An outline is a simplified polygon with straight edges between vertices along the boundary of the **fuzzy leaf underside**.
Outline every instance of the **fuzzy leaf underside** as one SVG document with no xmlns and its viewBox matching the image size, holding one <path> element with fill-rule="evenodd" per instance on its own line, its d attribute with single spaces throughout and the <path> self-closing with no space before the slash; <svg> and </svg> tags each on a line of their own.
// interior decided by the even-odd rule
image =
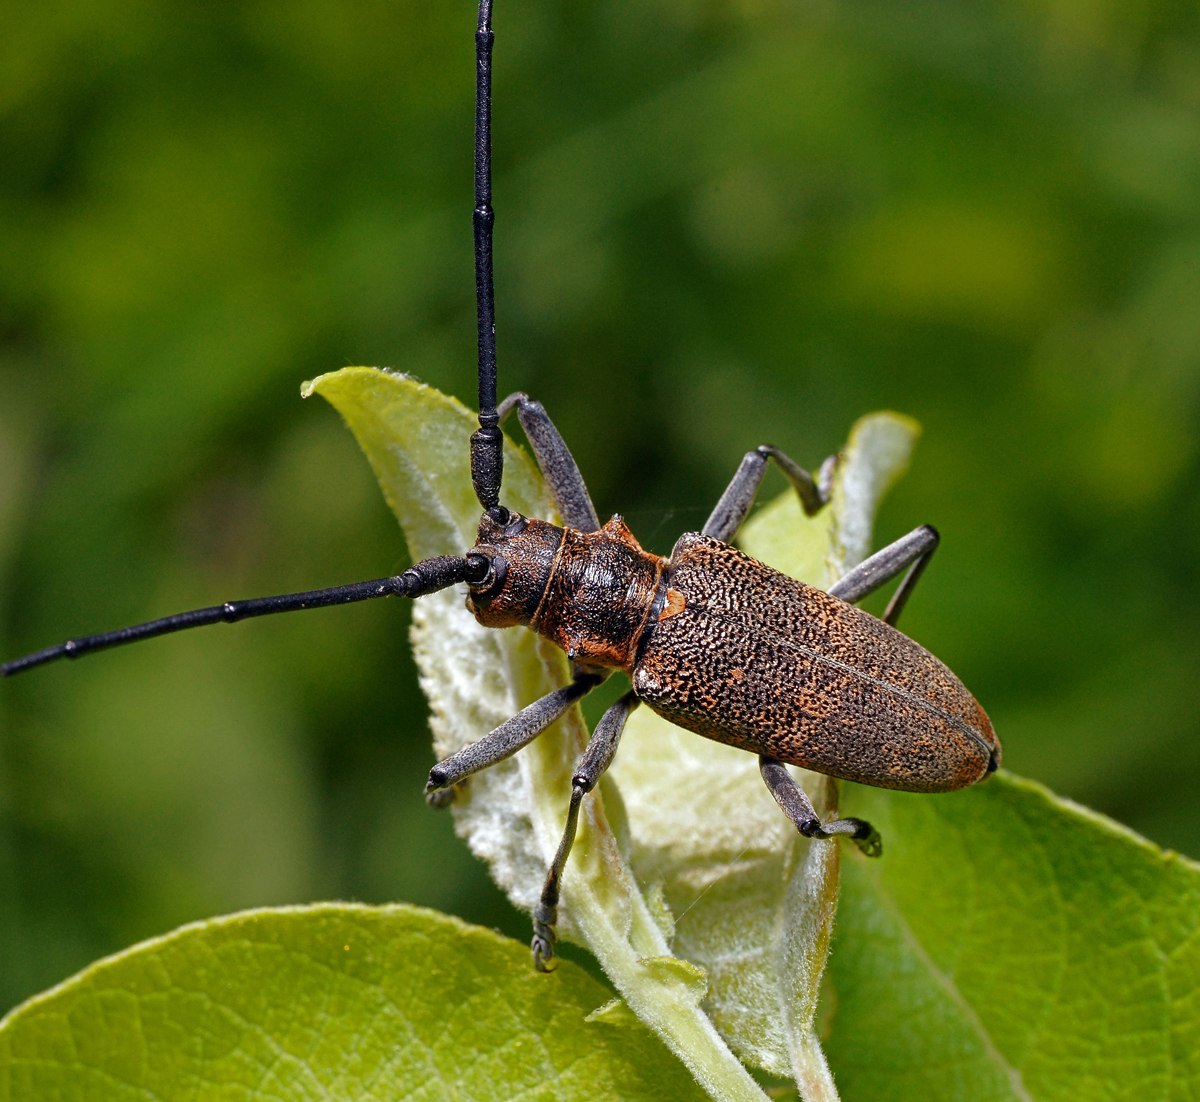
<svg viewBox="0 0 1200 1102">
<path fill-rule="evenodd" d="M 837 897 L 839 847 L 799 839 L 769 797 L 751 757 L 680 731 L 642 708 L 629 724 L 613 776 L 585 806 L 585 820 L 565 883 L 562 932 L 587 942 L 625 998 L 680 1049 L 690 1029 L 712 1023 L 743 1060 L 776 1074 L 822 1083 L 818 1097 L 834 1096 L 812 1027 Z M 474 426 L 472 413 L 411 380 L 358 368 L 318 379 L 313 389 L 330 399 L 352 426 L 404 528 L 415 556 L 466 550 L 479 507 L 469 493 L 465 442 Z M 423 599 L 415 647 L 433 709 L 436 750 L 442 755 L 476 738 L 567 678 L 563 657 L 523 632 L 482 632 L 451 602 L 435 606 Z M 469 792 L 456 806 L 458 827 L 516 905 L 530 911 L 561 832 L 571 768 L 587 734 L 574 715 L 511 761 L 472 779 Z M 838 468 L 831 507 L 802 523 L 794 494 L 767 508 L 745 532 L 749 549 L 823 585 L 862 554 L 876 502 L 906 463 L 916 429 L 909 420 L 887 414 L 864 419 L 852 435 Z M 504 500 L 510 507 L 550 516 L 523 456 L 507 455 Z M 449 481 L 454 499 L 428 500 L 437 488 L 411 474 L 442 458 L 458 468 Z M 670 960 L 672 932 L 678 955 L 702 967 L 701 987 L 662 963 Z M 459 454 L 422 455 L 426 440 L 440 448 L 446 439 L 461 441 Z M 826 785 L 817 796 L 831 810 L 835 791 Z M 479 684 L 471 689 L 464 673 L 474 662 Z M 455 523 L 436 525 L 440 508 L 453 514 Z M 467 653 L 465 639 L 477 637 L 481 650 Z M 511 690 L 506 698 L 494 691 L 497 680 Z M 480 699 L 493 702 L 488 715 L 477 706 Z"/>
</svg>

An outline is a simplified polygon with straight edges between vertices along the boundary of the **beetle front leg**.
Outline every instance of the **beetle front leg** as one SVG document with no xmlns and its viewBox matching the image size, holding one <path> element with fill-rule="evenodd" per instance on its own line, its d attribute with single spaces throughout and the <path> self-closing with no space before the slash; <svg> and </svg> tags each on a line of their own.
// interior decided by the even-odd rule
<svg viewBox="0 0 1200 1102">
<path fill-rule="evenodd" d="M 552 970 L 556 937 L 557 909 L 560 896 L 561 878 L 576 835 L 580 807 L 583 797 L 594 788 L 611 763 L 628 717 L 639 702 L 631 690 L 606 710 L 576 765 L 572 780 L 572 790 L 564 833 L 548 872 L 539 903 L 534 912 L 534 932 L 531 946 L 536 970 L 544 972 Z"/>
<path fill-rule="evenodd" d="M 567 526 L 583 532 L 592 532 L 600 529 L 600 523 L 585 482 L 572 453 L 542 405 L 525 394 L 518 392 L 506 397 L 497 408 L 501 423 L 515 409 L 520 423 L 561 515 Z"/>
<path fill-rule="evenodd" d="M 431 769 L 425 790 L 427 799 L 437 807 L 449 802 L 438 796 L 472 774 L 493 765 L 517 752 L 567 711 L 572 705 L 605 680 L 607 674 L 578 673 L 572 682 L 542 697 L 477 741 L 462 748 L 437 764 Z"/>
<path fill-rule="evenodd" d="M 760 772 L 773 797 L 801 834 L 811 838 L 828 838 L 840 835 L 849 835 L 863 852 L 868 857 L 879 857 L 882 852 L 882 841 L 878 832 L 868 822 L 854 818 L 836 819 L 826 823 L 821 822 L 807 794 L 780 760 L 763 755 L 760 759 Z"/>
<path fill-rule="evenodd" d="M 940 541 L 939 532 L 929 524 L 917 528 L 870 556 L 827 590 L 830 594 L 852 604 L 880 588 L 907 568 L 908 572 L 901 582 L 881 618 L 893 627 Z"/>
<path fill-rule="evenodd" d="M 797 492 L 806 515 L 813 516 L 827 503 L 837 456 L 826 458 L 815 477 L 774 445 L 765 444 L 746 453 L 737 471 L 702 529 L 703 534 L 727 543 L 737 533 L 754 501 L 765 473 L 768 460 L 773 458 Z"/>
</svg>

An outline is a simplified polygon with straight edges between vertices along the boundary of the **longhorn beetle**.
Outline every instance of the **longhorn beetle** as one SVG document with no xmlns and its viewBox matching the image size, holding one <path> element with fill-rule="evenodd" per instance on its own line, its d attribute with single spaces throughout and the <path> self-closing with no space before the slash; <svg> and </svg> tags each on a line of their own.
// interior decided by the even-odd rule
<svg viewBox="0 0 1200 1102">
<path fill-rule="evenodd" d="M 822 822 L 785 762 L 869 785 L 919 792 L 954 790 L 982 779 L 998 766 L 1001 749 L 984 710 L 948 668 L 896 629 L 896 621 L 939 541 L 935 529 L 923 525 L 865 560 L 824 592 L 785 576 L 730 546 L 772 460 L 788 478 L 809 516 L 826 506 L 834 461 L 828 460 L 815 477 L 771 444 L 749 450 L 701 530 L 681 535 L 668 558 L 644 551 L 619 515 L 601 524 L 575 459 L 540 403 L 519 392 L 497 402 L 491 187 L 491 0 L 479 0 L 476 41 L 475 201 L 473 215 L 478 337 L 478 427 L 469 440 L 471 477 L 482 511 L 475 547 L 415 563 L 400 575 L 314 591 L 224 603 L 49 647 L 3 665 L 6 676 L 56 660 L 206 624 L 388 596 L 415 598 L 465 582 L 468 607 L 482 624 L 493 627 L 528 626 L 560 646 L 572 662 L 572 680 L 433 767 L 425 790 L 434 803 L 471 775 L 516 753 L 618 668 L 627 674 L 633 687 L 605 711 L 575 768 L 564 831 L 534 914 L 533 956 L 536 967 L 547 971 L 553 958 L 560 882 L 575 837 L 580 805 L 612 762 L 626 720 L 641 702 L 684 729 L 756 753 L 769 792 L 801 834 L 814 839 L 848 835 L 870 857 L 881 854 L 881 838 L 869 823 L 849 817 Z M 515 412 L 565 525 L 513 513 L 502 504 L 502 421 Z M 855 602 L 903 574 L 881 619 L 854 608 Z"/>
</svg>

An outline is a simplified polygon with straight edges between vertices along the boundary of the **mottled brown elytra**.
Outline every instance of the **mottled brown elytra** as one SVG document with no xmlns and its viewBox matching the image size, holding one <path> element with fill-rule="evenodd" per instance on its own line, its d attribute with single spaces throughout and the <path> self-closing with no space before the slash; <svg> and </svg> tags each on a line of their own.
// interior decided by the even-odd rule
<svg viewBox="0 0 1200 1102">
<path fill-rule="evenodd" d="M 473 486 L 483 511 L 475 548 L 418 562 L 398 576 L 308 592 L 230 602 L 52 646 L 3 665 L 6 676 L 52 661 L 205 624 L 394 595 L 413 598 L 465 582 L 470 610 L 487 627 L 526 625 L 559 645 L 572 661 L 572 682 L 529 705 L 498 728 L 433 766 L 426 789 L 433 801 L 472 774 L 516 753 L 617 668 L 629 676 L 632 688 L 604 713 L 574 770 L 566 827 L 534 915 L 533 962 L 544 971 L 553 960 L 559 884 L 575 835 L 580 804 L 610 765 L 629 714 L 641 702 L 680 727 L 757 754 L 765 784 L 790 820 L 808 838 L 848 835 L 871 857 L 881 853 L 880 836 L 868 823 L 850 818 L 822 822 L 785 763 L 876 786 L 918 792 L 950 791 L 980 781 L 1000 763 L 1000 747 L 984 710 L 948 668 L 893 626 L 938 542 L 936 530 L 923 525 L 858 565 L 826 592 L 787 577 L 728 545 L 753 502 L 770 459 L 791 481 L 810 516 L 826 505 L 834 463 L 828 460 L 815 477 L 770 444 L 749 451 L 701 531 L 682 535 L 667 558 L 644 551 L 618 515 L 602 526 L 575 460 L 541 405 L 519 392 L 497 403 L 492 261 L 491 156 L 491 0 L 480 0 L 476 38 L 476 102 L 474 234 L 479 352 L 479 426 L 469 444 Z M 566 526 L 517 515 L 500 504 L 502 461 L 500 422 L 515 411 Z M 853 603 L 904 574 L 881 619 L 856 609 Z"/>
</svg>

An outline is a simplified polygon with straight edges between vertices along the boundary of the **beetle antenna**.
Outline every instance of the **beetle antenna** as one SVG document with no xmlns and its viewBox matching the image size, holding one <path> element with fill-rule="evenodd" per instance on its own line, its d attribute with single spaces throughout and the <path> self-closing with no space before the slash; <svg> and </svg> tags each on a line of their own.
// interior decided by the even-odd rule
<svg viewBox="0 0 1200 1102">
<path fill-rule="evenodd" d="M 180 613 L 112 631 L 70 640 L 3 664 L 0 673 L 10 676 L 61 658 L 76 658 L 97 651 L 175 632 L 216 623 L 230 623 L 253 617 L 352 603 L 388 596 L 417 597 L 446 588 L 460 582 L 482 577 L 488 566 L 487 558 L 475 552 L 464 556 L 441 556 L 417 562 L 400 575 L 317 590 L 227 602 L 214 606 Z"/>
<path fill-rule="evenodd" d="M 491 0 L 480 0 L 476 36 L 476 70 L 473 227 L 478 339 L 478 387 L 479 429 L 471 436 L 470 451 L 473 488 L 483 509 L 487 512 L 498 508 L 503 466 L 502 440 L 497 409 L 495 314 L 492 247 L 494 212 L 491 203 L 491 82 L 493 33 L 491 29 Z"/>
<path fill-rule="evenodd" d="M 476 36 L 476 69 L 473 221 L 478 340 L 479 429 L 471 436 L 470 453 L 473 487 L 483 509 L 500 521 L 499 496 L 502 478 L 503 452 L 497 405 L 495 321 L 492 242 L 494 214 L 491 204 L 491 79 L 492 59 L 491 0 L 479 0 Z M 0 674 L 7 677 L 61 658 L 74 658 L 105 649 L 213 623 L 228 623 L 252 617 L 357 602 L 387 596 L 417 597 L 463 581 L 478 580 L 486 568 L 478 554 L 470 553 L 466 557 L 442 556 L 415 564 L 401 575 L 318 590 L 228 602 L 65 642 L 0 665 Z"/>
</svg>

